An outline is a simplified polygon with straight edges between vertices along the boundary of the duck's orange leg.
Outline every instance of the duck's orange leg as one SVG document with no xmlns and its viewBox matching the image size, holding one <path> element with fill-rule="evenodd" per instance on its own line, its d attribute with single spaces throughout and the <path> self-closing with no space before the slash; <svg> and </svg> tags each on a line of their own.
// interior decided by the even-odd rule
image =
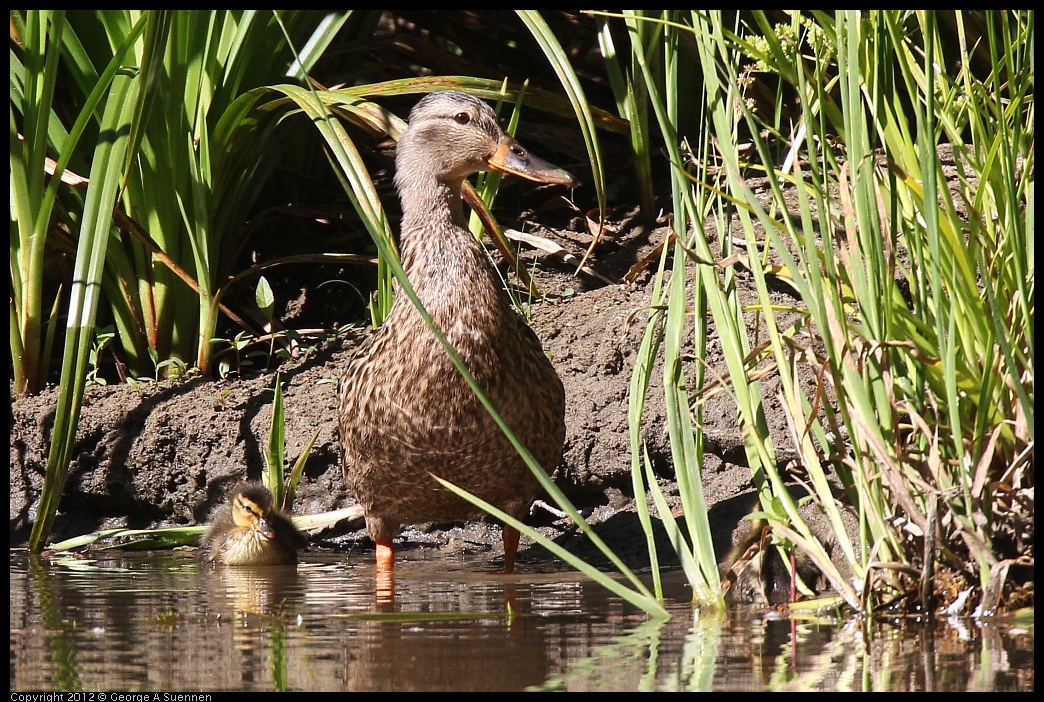
<svg viewBox="0 0 1044 702">
<path fill-rule="evenodd" d="M 508 574 L 513 573 L 515 559 L 520 539 L 520 532 L 516 529 L 505 524 L 502 529 L 502 536 L 504 551 L 504 566 L 503 573 Z"/>
<path fill-rule="evenodd" d="M 375 594 L 378 605 L 383 608 L 393 605 L 395 588 L 394 577 L 394 551 L 391 542 L 377 542 L 376 549 Z"/>
<path fill-rule="evenodd" d="M 378 572 L 393 572 L 394 568 L 394 549 L 391 542 L 377 542 L 376 547 L 376 568 Z"/>
</svg>

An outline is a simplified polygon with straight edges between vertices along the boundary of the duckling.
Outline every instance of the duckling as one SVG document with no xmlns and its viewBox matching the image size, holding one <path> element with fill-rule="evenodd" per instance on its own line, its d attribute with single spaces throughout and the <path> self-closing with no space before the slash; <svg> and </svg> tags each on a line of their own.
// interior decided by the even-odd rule
<svg viewBox="0 0 1044 702">
<path fill-rule="evenodd" d="M 237 489 L 228 505 L 221 508 L 216 514 L 211 527 L 202 539 L 198 556 L 199 562 L 214 562 L 236 566 L 249 565 L 291 565 L 297 563 L 297 552 L 308 543 L 294 526 L 290 519 L 274 508 L 272 493 L 260 483 L 246 483 Z"/>
<path fill-rule="evenodd" d="M 397 148 L 395 182 L 403 209 L 400 243 L 403 268 L 426 310 L 456 350 L 502 418 L 548 473 L 559 462 L 565 437 L 565 395 L 562 382 L 533 331 L 512 306 L 482 246 L 467 229 L 461 197 L 463 179 L 482 170 L 500 170 L 540 182 L 575 186 L 574 176 L 534 156 L 501 130 L 494 112 L 485 102 L 457 91 L 431 93 L 416 104 Z M 342 471 L 349 487 L 363 509 L 369 534 L 375 543 L 377 572 L 391 573 L 394 568 L 393 540 L 404 524 L 469 520 L 484 513 L 436 483 L 433 474 L 458 486 L 522 520 L 539 491 L 539 483 L 450 360 L 409 299 L 400 288 L 385 323 L 362 345 L 345 369 L 339 384 L 339 424 Z M 512 573 L 520 535 L 516 529 L 503 527 L 504 573 Z"/>
</svg>

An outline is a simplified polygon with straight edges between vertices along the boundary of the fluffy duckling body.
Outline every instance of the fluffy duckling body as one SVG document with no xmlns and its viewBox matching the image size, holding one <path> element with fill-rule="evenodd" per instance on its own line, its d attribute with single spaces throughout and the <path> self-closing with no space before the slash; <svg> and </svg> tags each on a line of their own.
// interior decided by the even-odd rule
<svg viewBox="0 0 1044 702">
<path fill-rule="evenodd" d="M 500 170 L 545 183 L 575 185 L 572 175 L 531 155 L 500 130 L 494 111 L 485 102 L 457 91 L 426 95 L 412 110 L 408 127 L 397 147 L 395 182 L 403 209 L 400 243 L 403 268 L 427 312 L 461 357 L 503 419 L 543 467 L 550 472 L 559 462 L 565 437 L 563 384 L 534 333 L 514 310 L 482 246 L 467 229 L 461 197 L 463 179 L 481 170 Z M 538 494 L 539 483 L 465 381 L 401 288 L 386 321 L 364 344 L 349 363 L 339 384 L 339 421 L 342 467 L 346 482 L 363 509 L 369 534 L 377 545 L 377 570 L 391 572 L 394 564 L 393 540 L 405 524 L 475 519 L 484 513 L 437 484 L 432 474 L 453 483 L 521 520 Z M 504 572 L 512 572 L 520 533 L 504 526 Z"/>
<path fill-rule="evenodd" d="M 237 566 L 278 565 L 291 565 L 297 563 L 297 552 L 308 543 L 289 519 L 274 507 L 272 493 L 259 483 L 247 483 L 237 489 L 229 503 L 217 512 L 210 528 L 203 538 L 198 555 L 199 562 L 213 562 Z"/>
</svg>

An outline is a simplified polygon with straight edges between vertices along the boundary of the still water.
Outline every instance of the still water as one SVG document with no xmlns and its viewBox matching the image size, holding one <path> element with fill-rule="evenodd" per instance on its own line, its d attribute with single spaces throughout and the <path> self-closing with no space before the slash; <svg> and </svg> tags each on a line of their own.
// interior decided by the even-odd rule
<svg viewBox="0 0 1044 702">
<path fill-rule="evenodd" d="M 1033 691 L 1033 622 L 946 620 L 934 623 L 870 621 L 819 615 L 798 619 L 755 608 L 734 608 L 720 615 L 694 615 L 681 573 L 670 573 L 665 582 L 672 618 L 656 621 L 574 572 L 494 574 L 488 562 L 428 558 L 423 552 L 403 553 L 394 583 L 376 583 L 370 557 L 314 553 L 298 567 L 200 569 L 188 552 L 103 552 L 82 557 L 29 558 L 24 552 L 11 552 L 11 691 L 506 691 L 539 690 L 588 691 L 694 690 Z"/>
</svg>

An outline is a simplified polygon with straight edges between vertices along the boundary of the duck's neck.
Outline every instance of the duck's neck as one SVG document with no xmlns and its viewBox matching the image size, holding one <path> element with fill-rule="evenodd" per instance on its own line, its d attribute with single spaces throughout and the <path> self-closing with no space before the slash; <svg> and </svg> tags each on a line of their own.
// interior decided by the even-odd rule
<svg viewBox="0 0 1044 702">
<path fill-rule="evenodd" d="M 448 183 L 432 177 L 421 179 L 415 179 L 409 184 L 399 184 L 403 215 L 400 245 L 402 250 L 403 266 L 407 273 L 427 256 L 444 247 L 460 245 L 456 240 L 459 231 L 466 228 L 460 191 L 461 181 Z"/>
<path fill-rule="evenodd" d="M 408 185 L 399 184 L 403 211 L 400 245 L 403 267 L 422 302 L 434 317 L 499 314 L 508 307 L 499 280 L 494 273 L 483 248 L 467 228 L 460 192 L 461 182 L 445 182 L 433 178 L 424 180 L 415 179 Z"/>
</svg>

